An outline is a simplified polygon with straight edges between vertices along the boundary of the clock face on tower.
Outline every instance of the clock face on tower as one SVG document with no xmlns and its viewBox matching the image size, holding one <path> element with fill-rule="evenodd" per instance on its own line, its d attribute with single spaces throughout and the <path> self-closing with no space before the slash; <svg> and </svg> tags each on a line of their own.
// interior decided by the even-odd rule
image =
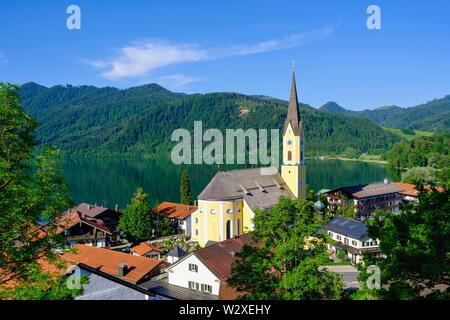
<svg viewBox="0 0 450 320">
<path fill-rule="evenodd" d="M 292 140 L 289 139 L 287 142 L 288 145 L 292 145 Z"/>
</svg>

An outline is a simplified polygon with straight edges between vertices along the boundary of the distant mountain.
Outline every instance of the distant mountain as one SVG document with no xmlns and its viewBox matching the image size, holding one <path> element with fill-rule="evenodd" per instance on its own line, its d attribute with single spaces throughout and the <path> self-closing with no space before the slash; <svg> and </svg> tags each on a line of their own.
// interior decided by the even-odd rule
<svg viewBox="0 0 450 320">
<path fill-rule="evenodd" d="M 185 94 L 172 92 L 156 84 L 151 84 L 122 90 L 110 87 L 100 88 L 92 86 L 56 86 L 48 88 L 32 83 L 27 83 L 21 87 L 21 94 L 25 108 L 33 116 L 37 118 L 40 125 L 37 131 L 38 142 L 56 146 L 66 153 L 82 155 L 98 154 L 103 155 L 126 154 L 143 156 L 168 152 L 174 144 L 169 140 L 174 129 L 185 128 L 192 131 L 194 120 L 203 121 L 203 130 L 210 128 L 217 128 L 223 131 L 227 128 L 277 128 L 282 129 L 286 116 L 288 102 L 264 96 L 251 96 L 235 93 Z M 319 111 L 303 103 L 300 108 L 305 127 L 307 155 L 333 155 L 342 154 L 347 147 L 353 147 L 358 152 L 382 153 L 390 148 L 399 139 L 395 135 L 384 130 L 369 120 L 360 118 L 350 118 L 342 115 Z"/>
<path fill-rule="evenodd" d="M 328 112 L 339 113 L 343 114 L 348 115 L 352 114 L 353 112 L 349 110 L 347 110 L 336 103 L 336 102 L 331 101 L 329 102 L 328 102 L 318 109 L 321 111 Z"/>
<path fill-rule="evenodd" d="M 450 131 L 450 95 L 443 98 L 433 100 L 423 104 L 408 108 L 403 108 L 396 106 L 387 106 L 378 108 L 373 110 L 353 111 L 348 110 L 340 106 L 334 102 L 329 102 L 318 109 L 322 111 L 338 113 L 358 117 L 367 118 L 382 126 L 396 128 L 405 128 L 417 130 L 434 131 Z"/>
</svg>

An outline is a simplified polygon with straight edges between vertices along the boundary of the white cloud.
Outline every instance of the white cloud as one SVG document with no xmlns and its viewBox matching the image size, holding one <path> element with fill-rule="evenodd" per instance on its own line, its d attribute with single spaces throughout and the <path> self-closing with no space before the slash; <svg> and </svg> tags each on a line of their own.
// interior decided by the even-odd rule
<svg viewBox="0 0 450 320">
<path fill-rule="evenodd" d="M 184 43 L 180 44 L 154 40 L 153 41 L 137 42 L 118 50 L 118 56 L 108 59 L 86 61 L 86 63 L 101 71 L 101 75 L 105 78 L 112 80 L 136 78 L 144 77 L 154 70 L 167 66 L 182 63 L 202 61 L 228 57 L 256 54 L 277 50 L 282 50 L 321 40 L 331 35 L 334 31 L 336 27 L 327 27 L 322 29 L 299 33 L 281 38 L 250 44 L 235 45 L 222 48 L 203 48 L 197 45 Z M 166 82 L 171 80 L 177 83 L 185 85 L 192 82 L 190 78 L 186 76 L 178 74 L 179 75 L 166 76 Z"/>
<path fill-rule="evenodd" d="M 136 43 L 132 46 L 121 48 L 119 56 L 110 60 L 91 61 L 92 65 L 98 68 L 107 70 L 102 72 L 102 76 L 108 79 L 133 78 L 145 75 L 151 71 L 165 66 L 178 63 L 199 61 L 208 59 L 208 54 L 206 51 L 189 44 L 171 44 L 163 42 L 156 42 Z"/>
</svg>

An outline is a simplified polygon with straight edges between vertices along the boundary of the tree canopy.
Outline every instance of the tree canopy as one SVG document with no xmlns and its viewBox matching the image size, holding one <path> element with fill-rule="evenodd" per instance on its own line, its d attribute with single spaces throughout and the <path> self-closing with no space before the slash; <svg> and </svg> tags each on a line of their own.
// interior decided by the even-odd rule
<svg viewBox="0 0 450 320">
<path fill-rule="evenodd" d="M 251 235 L 256 244 L 255 246 L 244 246 L 241 252 L 236 254 L 238 259 L 232 269 L 232 275 L 228 283 L 242 293 L 242 298 L 249 299 L 340 299 L 343 286 L 342 277 L 320 267 L 320 259 L 326 250 L 322 236 L 316 234 L 320 224 L 319 219 L 313 208 L 312 202 L 308 201 L 281 198 L 278 204 L 268 211 L 255 209 L 254 230 Z"/>
<path fill-rule="evenodd" d="M 55 228 L 57 219 L 72 203 L 68 194 L 68 190 L 58 166 L 57 151 L 45 147 L 39 151 L 35 149 L 34 133 L 37 126 L 36 121 L 23 110 L 18 92 L 18 86 L 0 82 L 0 243 L 0 297 L 13 299 L 50 297 L 62 299 L 73 297 L 75 291 L 65 288 L 64 276 L 55 277 L 43 271 L 40 264 L 41 259 L 52 261 L 55 257 L 54 249 L 62 243 L 62 239 L 52 232 Z M 13 282 L 14 286 L 5 286 Z"/>
<path fill-rule="evenodd" d="M 150 239 L 152 236 L 152 228 L 151 209 L 149 205 L 149 198 L 142 188 L 138 187 L 131 200 L 131 203 L 127 205 L 120 217 L 119 223 L 119 227 L 122 232 L 124 232 L 127 237 L 134 241 L 141 241 Z"/>
<path fill-rule="evenodd" d="M 373 239 L 379 239 L 382 256 L 378 257 L 371 255 L 364 256 L 364 265 L 360 265 L 361 275 L 361 282 L 363 286 L 368 275 L 366 271 L 369 266 L 376 265 L 381 269 L 381 290 L 372 290 L 374 295 L 386 299 L 419 299 L 423 298 L 438 299 L 450 299 L 450 192 L 448 185 L 440 189 L 434 188 L 430 189 L 419 186 L 419 204 L 407 204 L 402 207 L 399 215 L 383 211 L 378 211 L 374 218 L 369 221 L 368 228 L 369 236 Z"/>
<path fill-rule="evenodd" d="M 181 180 L 180 193 L 180 201 L 182 204 L 191 205 L 192 203 L 191 188 L 190 183 L 189 172 L 185 169 L 182 174 Z"/>
</svg>

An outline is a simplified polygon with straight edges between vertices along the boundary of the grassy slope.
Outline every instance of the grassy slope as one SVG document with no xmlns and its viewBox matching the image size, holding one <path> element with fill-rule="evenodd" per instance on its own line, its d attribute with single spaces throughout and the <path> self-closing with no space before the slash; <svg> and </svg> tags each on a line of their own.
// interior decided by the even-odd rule
<svg viewBox="0 0 450 320">
<path fill-rule="evenodd" d="M 394 128 L 382 127 L 383 129 L 396 135 L 399 137 L 408 141 L 410 141 L 416 138 L 426 136 L 431 136 L 435 133 L 427 131 L 414 130 L 414 135 L 407 134 L 405 133 L 400 129 Z"/>
</svg>

